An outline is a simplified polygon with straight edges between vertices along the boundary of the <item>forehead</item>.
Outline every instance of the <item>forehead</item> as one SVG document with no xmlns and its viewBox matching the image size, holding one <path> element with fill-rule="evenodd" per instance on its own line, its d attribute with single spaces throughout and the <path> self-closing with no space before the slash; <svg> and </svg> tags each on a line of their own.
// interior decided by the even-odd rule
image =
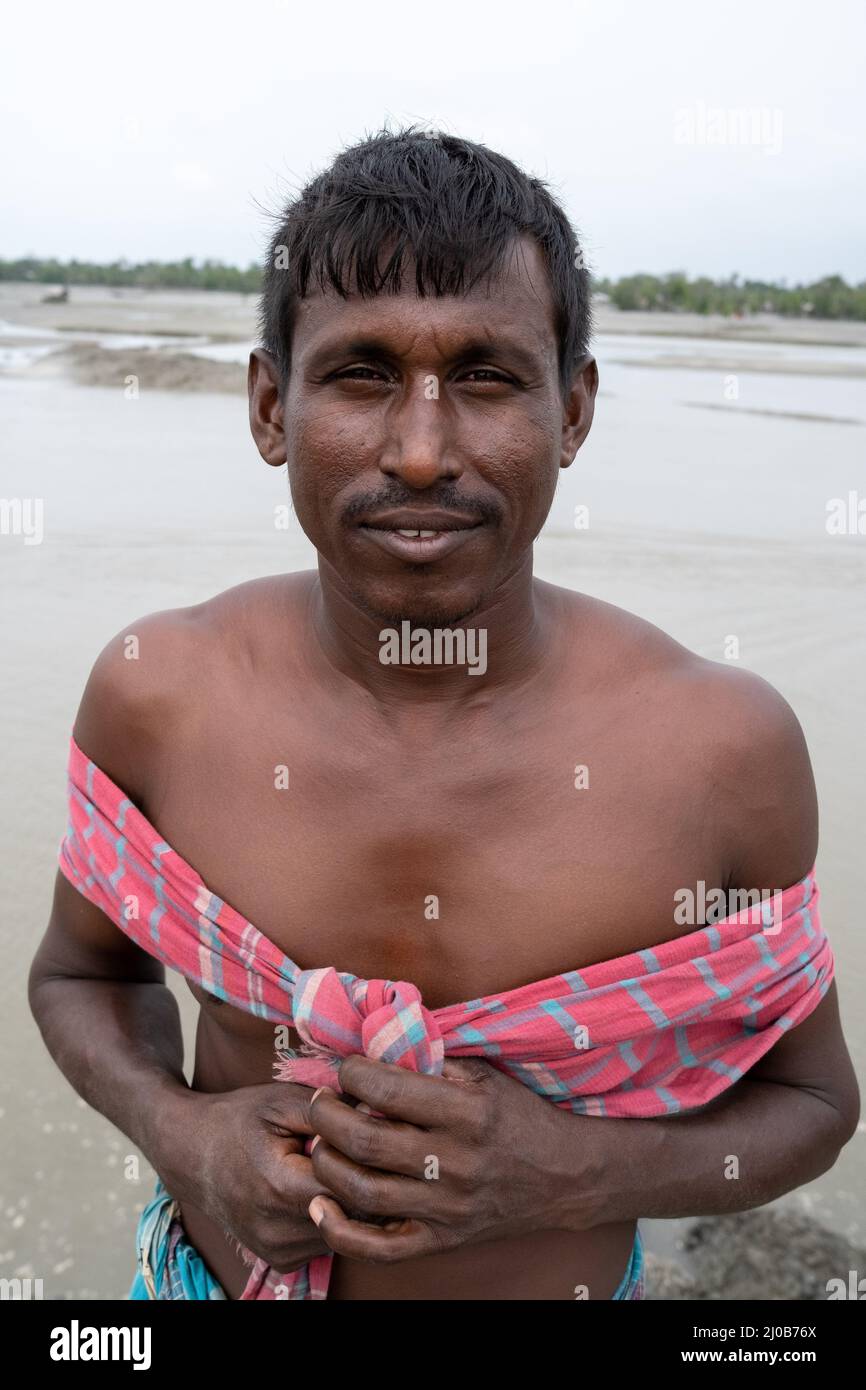
<svg viewBox="0 0 866 1390">
<path fill-rule="evenodd" d="M 316 288 L 297 305 L 291 353 L 295 359 L 336 346 L 343 340 L 373 335 L 390 341 L 396 351 L 410 350 L 413 344 L 437 345 L 443 352 L 459 345 L 460 338 L 488 339 L 507 338 L 548 357 L 557 353 L 553 297 L 547 268 L 540 247 L 530 238 L 517 238 L 495 274 L 480 281 L 463 295 L 417 295 L 414 264 L 411 260 L 403 262 L 400 293 L 385 292 L 367 299 L 352 291 L 346 300 L 328 286 L 324 292 Z"/>
</svg>

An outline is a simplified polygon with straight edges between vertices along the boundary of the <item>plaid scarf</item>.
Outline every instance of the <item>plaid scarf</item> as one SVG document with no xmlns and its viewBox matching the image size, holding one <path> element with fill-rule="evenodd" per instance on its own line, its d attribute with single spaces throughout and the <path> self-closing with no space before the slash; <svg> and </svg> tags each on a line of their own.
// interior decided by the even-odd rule
<svg viewBox="0 0 866 1390">
<path fill-rule="evenodd" d="M 768 901 L 662 944 L 497 994 L 429 1011 L 413 983 L 364 979 L 331 968 L 303 970 L 232 907 L 209 890 L 115 783 L 70 740 L 68 825 L 59 853 L 60 868 L 73 885 L 140 947 L 211 993 L 250 1014 L 295 1028 L 304 1042 L 300 1053 L 276 1047 L 275 1076 L 312 1087 L 328 1084 L 338 1091 L 340 1059 L 356 1053 L 425 1073 L 441 1073 L 444 1055 L 480 1056 L 562 1108 L 589 1116 L 651 1117 L 703 1106 L 741 1078 L 786 1032 L 811 1014 L 830 986 L 834 968 L 832 950 L 820 923 L 815 870 Z M 249 1254 L 253 1269 L 242 1299 L 326 1299 L 332 1256 L 318 1256 L 302 1269 L 284 1276 Z"/>
</svg>

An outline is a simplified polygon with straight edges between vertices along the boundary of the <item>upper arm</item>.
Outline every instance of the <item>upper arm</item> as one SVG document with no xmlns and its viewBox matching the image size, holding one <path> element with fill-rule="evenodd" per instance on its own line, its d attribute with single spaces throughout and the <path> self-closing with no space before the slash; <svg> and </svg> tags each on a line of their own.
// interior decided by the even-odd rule
<svg viewBox="0 0 866 1390">
<path fill-rule="evenodd" d="M 162 963 L 144 951 L 128 937 L 94 904 L 76 889 L 59 869 L 56 875 L 53 902 L 48 924 L 32 963 L 30 973 L 30 993 L 44 980 L 61 977 L 96 979 L 141 983 L 164 982 L 165 973 Z"/>
<path fill-rule="evenodd" d="M 804 877 L 814 865 L 818 844 L 818 811 L 815 785 L 806 741 L 796 715 L 780 693 L 753 672 L 712 662 L 703 664 L 697 675 L 696 701 L 700 710 L 701 767 L 708 803 L 712 807 L 726 889 L 777 891 L 790 886 Z"/>
<path fill-rule="evenodd" d="M 805 737 L 793 710 L 773 687 L 753 673 L 714 664 L 704 702 L 705 738 L 710 760 L 709 781 L 717 810 L 722 860 L 727 867 L 727 889 L 774 892 L 798 882 L 814 867 L 818 843 L 818 811 L 815 785 Z M 859 1119 L 859 1090 L 841 1026 L 835 979 L 818 1005 L 800 1024 L 788 1030 L 750 1070 L 748 1077 L 803 1089 L 830 1104 L 839 1114 L 850 1136 Z"/>
<path fill-rule="evenodd" d="M 738 881 L 731 887 L 784 888 L 802 879 L 814 865 L 818 847 L 818 804 L 813 772 L 804 734 L 793 710 L 774 688 L 756 677 L 750 677 L 748 699 L 740 717 L 746 720 L 745 765 L 738 804 L 739 814 L 731 832 L 735 854 L 731 872 Z"/>
<path fill-rule="evenodd" d="M 152 781 L 158 774 L 157 746 L 166 729 L 173 729 L 185 706 L 178 696 L 183 687 L 184 640 L 190 626 L 190 610 L 153 614 L 130 625 L 108 643 L 95 662 L 83 694 L 74 726 L 74 736 L 81 750 L 138 804 L 153 790 Z M 30 994 L 43 980 L 59 976 L 161 983 L 165 977 L 163 965 L 134 943 L 58 869 L 50 919 L 30 969 Z"/>
</svg>

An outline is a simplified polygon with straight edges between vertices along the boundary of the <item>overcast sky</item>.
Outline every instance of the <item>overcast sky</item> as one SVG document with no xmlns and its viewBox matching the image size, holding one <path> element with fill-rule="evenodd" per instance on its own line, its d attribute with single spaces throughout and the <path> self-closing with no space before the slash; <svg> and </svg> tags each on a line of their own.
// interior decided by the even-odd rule
<svg viewBox="0 0 866 1390">
<path fill-rule="evenodd" d="M 486 143 L 551 182 L 586 241 L 591 265 L 601 276 L 667 270 L 807 281 L 835 271 L 854 281 L 866 279 L 865 3 L 861 0 L 732 0 L 711 6 L 691 0 L 611 0 L 461 3 L 296 3 L 292 0 L 146 0 L 140 5 L 92 1 L 32 3 L 5 7 L 0 78 L 3 214 L 0 256 L 34 255 L 89 259 L 210 257 L 245 264 L 261 254 L 267 227 L 257 204 L 273 207 L 343 146 L 382 126 L 416 120 Z"/>
</svg>

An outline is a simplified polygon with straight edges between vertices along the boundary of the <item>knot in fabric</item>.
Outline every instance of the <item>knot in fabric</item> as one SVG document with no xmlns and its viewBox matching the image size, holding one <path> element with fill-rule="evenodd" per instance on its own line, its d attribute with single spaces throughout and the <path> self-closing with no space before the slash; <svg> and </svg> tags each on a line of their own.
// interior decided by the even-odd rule
<svg viewBox="0 0 866 1390">
<path fill-rule="evenodd" d="M 300 1054 L 287 1049 L 278 1049 L 279 1060 L 275 1065 L 277 1079 L 313 1086 L 328 1085 L 339 1091 L 338 1068 L 342 1059 L 358 1054 L 418 1072 L 441 1074 L 444 1055 L 443 1039 L 434 1015 L 424 1006 L 418 987 L 405 981 L 366 980 L 328 968 L 299 972 L 293 991 L 293 1025 L 302 1039 Z"/>
</svg>

